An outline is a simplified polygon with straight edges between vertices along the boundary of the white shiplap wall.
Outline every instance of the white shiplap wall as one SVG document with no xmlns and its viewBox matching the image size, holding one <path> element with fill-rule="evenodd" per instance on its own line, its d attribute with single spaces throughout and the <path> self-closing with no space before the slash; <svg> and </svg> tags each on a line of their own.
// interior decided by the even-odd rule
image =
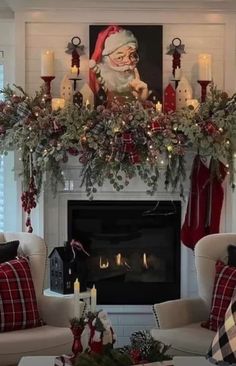
<svg viewBox="0 0 236 366">
<path fill-rule="evenodd" d="M 0 156 L 0 232 L 3 231 L 4 231 L 4 157 L 2 156 Z"/>
<path fill-rule="evenodd" d="M 4 208 L 5 204 L 4 195 L 4 156 L 0 155 L 0 231 L 4 231 Z M 1 64 L 0 65 L 0 89 L 1 91 L 4 85 L 4 67 L 3 63 Z M 0 57 L 0 62 L 3 62 L 3 52 L 1 52 Z M 0 94 L 0 100 L 4 99 L 3 98 L 3 96 L 1 92 Z M 1 59 L 2 57 L 2 61 Z"/>
<path fill-rule="evenodd" d="M 147 10 L 121 10 L 113 11 L 108 8 L 104 9 L 82 10 L 78 12 L 70 10 L 62 12 L 33 12 L 25 14 L 16 14 L 16 32 L 20 45 L 18 43 L 16 58 L 25 64 L 25 68 L 21 65 L 16 74 L 16 81 L 22 85 L 25 81 L 26 90 L 31 94 L 41 86 L 42 82 L 40 78 L 40 59 L 41 49 L 50 48 L 55 51 L 56 63 L 55 62 L 56 78 L 52 84 L 52 94 L 56 97 L 59 93 L 59 85 L 65 73 L 69 71 L 70 61 L 70 56 L 65 53 L 65 48 L 72 37 L 76 35 L 80 36 L 86 48 L 86 54 L 81 57 L 81 76 L 86 82 L 88 74 L 89 24 L 106 24 L 110 23 L 127 24 L 163 24 L 163 65 L 164 87 L 171 77 L 172 57 L 165 55 L 167 47 L 175 37 L 179 37 L 185 45 L 186 53 L 182 57 L 182 69 L 191 82 L 195 93 L 195 97 L 199 97 L 199 88 L 196 82 L 197 78 L 197 57 L 199 53 L 207 52 L 213 55 L 213 72 L 214 80 L 218 87 L 232 91 L 234 82 L 233 72 L 235 60 L 235 29 L 235 20 L 229 15 L 222 15 L 205 13 L 191 14 L 173 11 L 168 12 L 162 11 L 150 11 L 147 4 Z M 184 283 L 182 290 L 182 296 L 193 296 L 197 294 L 193 255 L 192 251 L 183 247 Z M 58 241 L 59 221 L 58 198 L 53 201 L 51 208 L 45 202 L 44 217 L 51 216 L 56 225 L 45 225 L 46 240 L 50 243 L 56 245 L 62 244 Z M 123 308 L 120 315 L 116 315 L 116 310 L 110 307 L 108 310 L 119 334 L 119 345 L 127 343 L 129 334 L 135 329 L 129 327 L 129 323 L 125 317 L 128 310 Z M 151 309 L 140 309 L 129 313 L 130 324 L 136 324 L 138 329 L 147 328 L 154 326 Z M 53 235 L 54 229 L 58 233 Z"/>
<path fill-rule="evenodd" d="M 65 73 L 69 71 L 70 65 L 71 57 L 65 53 L 66 46 L 73 36 L 78 35 L 85 46 L 85 54 L 81 58 L 81 87 L 88 78 L 89 29 L 89 24 L 69 23 L 34 23 L 30 22 L 26 24 L 26 87 L 29 93 L 32 94 L 39 88 L 43 81 L 40 78 L 40 61 L 41 49 L 48 48 L 55 50 L 55 68 L 56 78 L 52 84 L 52 92 L 54 96 L 59 96 L 59 91 L 60 83 Z M 199 53 L 211 53 L 213 58 L 213 74 L 215 83 L 221 88 L 224 86 L 224 25 L 206 24 L 163 24 L 163 83 L 165 87 L 171 78 L 172 58 L 171 56 L 166 55 L 166 51 L 173 38 L 179 37 L 185 45 L 186 54 L 182 55 L 182 69 L 185 74 L 192 84 L 196 96 L 199 97 L 199 87 L 197 83 L 197 59 Z"/>
</svg>

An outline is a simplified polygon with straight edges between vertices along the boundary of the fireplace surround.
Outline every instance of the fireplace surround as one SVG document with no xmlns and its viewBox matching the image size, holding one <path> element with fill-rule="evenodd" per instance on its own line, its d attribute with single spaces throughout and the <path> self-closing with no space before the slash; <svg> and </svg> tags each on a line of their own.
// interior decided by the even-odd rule
<svg viewBox="0 0 236 366">
<path fill-rule="evenodd" d="M 68 200 L 67 204 L 68 220 L 68 240 L 78 239 L 89 253 L 89 257 L 82 253 L 78 254 L 79 266 L 87 268 L 86 285 L 90 286 L 95 284 L 98 290 L 98 304 L 130 304 L 149 304 L 174 299 L 180 297 L 180 241 L 181 201 L 165 201 L 97 200 L 93 201 L 77 200 Z"/>
</svg>

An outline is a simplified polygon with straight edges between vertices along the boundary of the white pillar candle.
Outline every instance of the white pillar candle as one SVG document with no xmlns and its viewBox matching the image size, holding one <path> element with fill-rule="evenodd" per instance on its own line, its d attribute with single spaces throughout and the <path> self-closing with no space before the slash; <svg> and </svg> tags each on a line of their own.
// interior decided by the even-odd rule
<svg viewBox="0 0 236 366">
<path fill-rule="evenodd" d="M 198 80 L 207 81 L 211 81 L 212 79 L 212 56 L 209 54 L 199 54 L 198 57 L 198 63 L 199 71 Z"/>
<path fill-rule="evenodd" d="M 156 111 L 158 112 L 162 112 L 162 104 L 158 101 L 156 104 Z"/>
<path fill-rule="evenodd" d="M 74 283 L 74 316 L 79 319 L 80 317 L 80 283 L 77 278 L 76 281 Z"/>
<path fill-rule="evenodd" d="M 41 76 L 55 76 L 54 69 L 54 52 L 51 50 L 43 50 L 41 54 Z"/>
<path fill-rule="evenodd" d="M 57 111 L 56 110 L 64 108 L 65 104 L 65 99 L 61 98 L 52 98 L 51 102 L 51 106 L 53 111 Z"/>
<path fill-rule="evenodd" d="M 181 78 L 182 72 L 180 68 L 178 66 L 175 70 L 175 80 L 180 80 Z"/>
<path fill-rule="evenodd" d="M 96 311 L 97 295 L 97 291 L 95 287 L 95 286 L 94 284 L 91 290 L 91 312 L 95 312 Z"/>
</svg>

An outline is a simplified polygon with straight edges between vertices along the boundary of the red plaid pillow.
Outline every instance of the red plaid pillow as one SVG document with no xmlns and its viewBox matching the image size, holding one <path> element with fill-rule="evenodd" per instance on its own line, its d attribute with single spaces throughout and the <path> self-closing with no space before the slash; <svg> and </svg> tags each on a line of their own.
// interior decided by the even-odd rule
<svg viewBox="0 0 236 366">
<path fill-rule="evenodd" d="M 234 290 L 236 286 L 236 267 L 232 267 L 225 264 L 219 261 L 216 264 L 216 272 L 213 293 L 211 309 L 209 318 L 207 322 L 202 324 L 202 326 L 214 331 L 216 331 L 223 324 L 226 311 L 230 303 Z"/>
<path fill-rule="evenodd" d="M 35 327 L 41 325 L 37 305 L 34 287 L 31 275 L 28 259 L 23 257 L 0 264 L 0 332 L 10 331 L 15 330 Z"/>
</svg>

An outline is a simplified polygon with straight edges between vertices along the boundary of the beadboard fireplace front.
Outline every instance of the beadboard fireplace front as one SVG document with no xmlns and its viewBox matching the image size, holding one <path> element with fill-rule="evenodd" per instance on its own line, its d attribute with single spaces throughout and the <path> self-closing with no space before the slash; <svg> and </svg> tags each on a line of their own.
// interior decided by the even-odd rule
<svg viewBox="0 0 236 366">
<path fill-rule="evenodd" d="M 174 299 L 180 297 L 180 241 L 181 201 L 124 201 L 100 200 L 94 201 L 68 200 L 68 240 L 76 239 L 80 241 L 85 249 L 90 255 L 86 255 L 81 251 L 78 255 L 79 266 L 83 267 L 83 274 L 86 270 L 86 285 L 91 286 L 95 284 L 98 290 L 98 304 L 124 304 L 128 305 L 149 304 Z"/>
</svg>

